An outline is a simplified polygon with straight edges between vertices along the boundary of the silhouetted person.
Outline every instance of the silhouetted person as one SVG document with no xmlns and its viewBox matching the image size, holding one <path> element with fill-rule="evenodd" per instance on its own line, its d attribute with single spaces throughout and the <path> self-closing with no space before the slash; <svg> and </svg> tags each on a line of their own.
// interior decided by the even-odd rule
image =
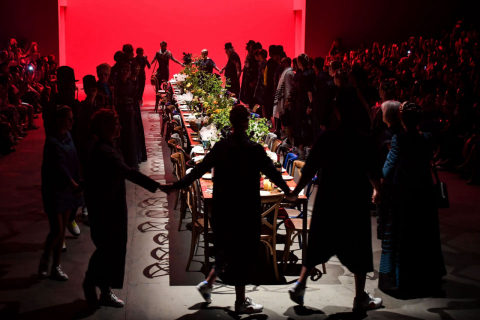
<svg viewBox="0 0 480 320">
<path fill-rule="evenodd" d="M 80 172 L 76 149 L 69 131 L 72 127 L 73 123 L 73 115 L 72 111 L 68 106 L 60 105 L 55 110 L 51 110 L 50 115 L 49 130 L 46 139 L 43 153 L 42 174 L 42 197 L 44 206 L 44 210 L 48 217 L 50 227 L 50 231 L 46 239 L 44 252 L 39 265 L 38 272 L 41 277 L 46 277 L 48 274 L 48 269 L 50 252 L 53 252 L 53 262 L 50 277 L 55 280 L 64 281 L 68 280 L 68 276 L 63 271 L 60 265 L 60 261 L 66 226 L 71 212 L 79 207 L 83 205 L 83 198 L 80 194 L 82 190 L 79 186 L 80 180 Z"/>
<path fill-rule="evenodd" d="M 269 179 L 286 193 L 291 191 L 265 152 L 262 146 L 249 140 L 246 133 L 251 113 L 242 105 L 236 105 L 230 113 L 230 121 L 233 127 L 233 135 L 216 143 L 211 152 L 183 179 L 172 186 L 176 189 L 182 189 L 187 187 L 214 167 L 215 171 L 211 223 L 214 236 L 214 242 L 216 262 L 207 279 L 197 286 L 206 302 L 210 302 L 213 283 L 219 276 L 226 283 L 235 286 L 236 294 L 235 310 L 239 313 L 254 313 L 262 311 L 263 306 L 255 303 L 249 298 L 245 296 L 245 285 L 251 284 L 253 269 L 256 264 L 258 247 L 260 242 L 261 226 L 261 206 L 259 188 L 260 172 L 266 175 Z"/>
<path fill-rule="evenodd" d="M 295 200 L 300 191 L 307 185 L 320 169 L 321 174 L 313 211 L 308 243 L 306 260 L 303 265 L 300 277 L 296 283 L 289 289 L 290 298 L 298 304 L 303 305 L 305 290 L 307 279 L 314 267 L 319 264 L 326 263 L 334 255 L 354 274 L 356 294 L 353 305 L 354 309 L 371 309 L 381 307 L 382 299 L 372 297 L 369 293 L 365 291 L 366 274 L 373 271 L 373 259 L 371 235 L 371 220 L 370 213 L 371 201 L 380 202 L 380 180 L 382 176 L 371 137 L 355 130 L 356 114 L 349 103 L 339 103 L 334 110 L 341 124 L 337 130 L 321 132 L 317 139 L 302 171 L 302 175 L 295 190 L 287 196 L 287 200 Z M 370 183 L 375 189 L 372 197 Z"/>
<path fill-rule="evenodd" d="M 120 136 L 121 128 L 118 116 L 113 110 L 102 109 L 95 114 L 91 122 L 91 131 L 98 139 L 91 151 L 85 183 L 86 188 L 85 197 L 89 212 L 91 235 L 96 248 L 91 258 L 83 285 L 85 296 L 91 307 L 95 307 L 99 304 L 114 307 L 124 307 L 124 302 L 111 293 L 111 288 L 118 289 L 123 288 L 127 240 L 128 212 L 127 208 L 125 180 L 129 180 L 153 193 L 159 188 L 164 189 L 159 183 L 133 169 L 124 162 L 122 154 L 114 140 Z M 100 301 L 97 298 L 95 287 L 99 287 L 101 291 Z"/>
</svg>

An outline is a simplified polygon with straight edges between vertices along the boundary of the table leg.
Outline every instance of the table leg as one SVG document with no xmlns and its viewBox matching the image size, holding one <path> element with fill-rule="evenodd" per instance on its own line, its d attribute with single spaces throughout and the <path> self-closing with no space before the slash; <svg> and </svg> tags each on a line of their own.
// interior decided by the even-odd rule
<svg viewBox="0 0 480 320">
<path fill-rule="evenodd" d="M 303 218 L 302 233 L 303 242 L 302 251 L 302 262 L 304 265 L 306 261 L 307 245 L 307 232 L 308 206 L 308 202 L 306 199 L 302 204 L 302 209 L 303 215 L 302 220 Z"/>
</svg>

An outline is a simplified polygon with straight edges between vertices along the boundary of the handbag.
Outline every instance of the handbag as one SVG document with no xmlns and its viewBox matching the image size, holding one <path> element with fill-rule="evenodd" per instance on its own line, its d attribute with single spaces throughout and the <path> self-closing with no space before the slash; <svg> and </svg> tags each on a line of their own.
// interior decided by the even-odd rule
<svg viewBox="0 0 480 320">
<path fill-rule="evenodd" d="M 445 183 L 440 181 L 438 175 L 436 167 L 434 163 L 431 163 L 431 169 L 435 178 L 436 182 L 435 183 L 435 192 L 437 203 L 438 208 L 442 209 L 445 208 L 449 208 L 450 204 L 449 205 L 449 200 L 447 186 Z"/>
</svg>

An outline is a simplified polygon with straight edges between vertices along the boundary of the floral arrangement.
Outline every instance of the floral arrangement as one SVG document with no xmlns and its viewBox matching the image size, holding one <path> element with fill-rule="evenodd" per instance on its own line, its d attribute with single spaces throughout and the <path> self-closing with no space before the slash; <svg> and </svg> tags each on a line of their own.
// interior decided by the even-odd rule
<svg viewBox="0 0 480 320">
<path fill-rule="evenodd" d="M 250 139 L 251 140 L 257 143 L 259 143 L 264 140 L 267 135 L 269 132 L 269 128 L 267 124 L 267 119 L 263 118 L 252 118 L 249 123 L 248 129 L 247 130 L 247 134 Z"/>
<path fill-rule="evenodd" d="M 225 78 L 217 75 L 203 72 L 199 68 L 201 57 L 191 56 L 191 63 L 185 63 L 184 69 L 179 73 L 187 79 L 179 85 L 187 92 L 191 92 L 192 96 L 191 102 L 188 103 L 191 109 L 195 109 L 207 115 L 208 119 L 208 124 L 214 124 L 218 131 L 223 133 L 226 136 L 225 132 L 230 130 L 229 114 L 231 109 L 235 103 L 235 100 L 227 90 L 229 86 Z M 249 128 L 247 132 L 251 140 L 258 142 L 265 138 L 269 131 L 265 119 L 252 119 L 249 124 Z"/>
</svg>

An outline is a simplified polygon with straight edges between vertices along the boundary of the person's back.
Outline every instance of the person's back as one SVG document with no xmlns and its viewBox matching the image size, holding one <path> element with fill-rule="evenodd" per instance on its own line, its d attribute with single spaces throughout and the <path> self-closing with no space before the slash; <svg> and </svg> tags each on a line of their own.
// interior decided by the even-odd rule
<svg viewBox="0 0 480 320">
<path fill-rule="evenodd" d="M 373 142 L 370 136 L 344 127 L 336 130 L 322 132 L 315 143 L 314 147 L 310 156 L 317 164 L 316 168 L 321 170 L 319 186 L 319 190 L 317 193 L 317 201 L 320 203 L 328 203 L 330 209 L 334 209 L 336 217 L 341 212 L 340 207 L 356 205 L 356 199 L 368 202 L 371 191 L 371 187 L 369 181 L 369 175 L 380 176 L 378 161 L 375 156 Z M 346 197 L 350 201 L 345 201 Z"/>
<path fill-rule="evenodd" d="M 433 138 L 430 133 L 408 132 L 403 132 L 396 135 L 392 138 L 390 154 L 387 158 L 397 157 L 396 167 L 392 168 L 387 161 L 384 171 L 387 170 L 386 177 L 393 176 L 393 180 L 394 184 L 403 186 L 409 188 L 422 188 L 433 185 L 431 173 L 430 164 L 433 154 Z"/>
</svg>

